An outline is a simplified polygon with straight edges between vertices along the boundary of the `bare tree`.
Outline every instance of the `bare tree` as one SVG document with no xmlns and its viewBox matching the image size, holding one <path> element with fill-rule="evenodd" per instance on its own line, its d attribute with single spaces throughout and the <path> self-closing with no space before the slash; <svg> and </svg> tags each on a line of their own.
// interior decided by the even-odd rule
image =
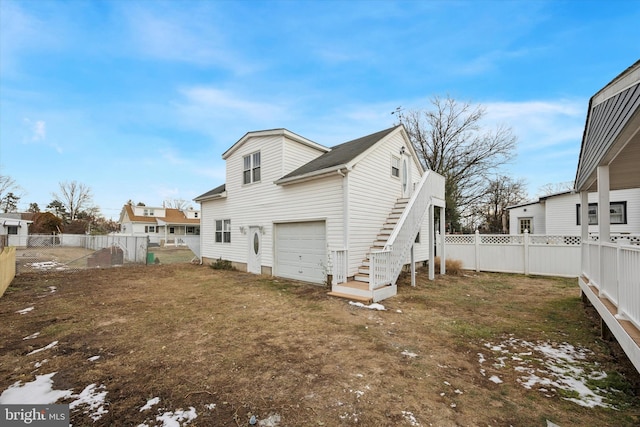
<svg viewBox="0 0 640 427">
<path fill-rule="evenodd" d="M 399 108 L 395 111 L 400 123 L 404 125 L 411 140 L 425 167 L 446 177 L 446 211 L 447 221 L 455 230 L 460 228 L 460 215 L 469 215 L 471 206 L 483 196 L 485 184 L 490 176 L 495 174 L 497 169 L 511 160 L 515 154 L 516 138 L 509 127 L 499 126 L 492 130 L 482 126 L 482 121 L 487 111 L 480 105 L 474 106 L 468 103 L 460 103 L 448 96 L 446 98 L 434 97 L 431 101 L 431 110 L 403 110 Z"/>
<path fill-rule="evenodd" d="M 17 204 L 21 197 L 12 192 L 8 192 L 7 194 L 3 196 L 0 200 L 0 206 L 4 213 L 13 212 L 17 212 L 18 209 Z"/>
<path fill-rule="evenodd" d="M 538 189 L 538 195 L 541 197 L 573 190 L 574 185 L 574 181 L 565 181 L 567 182 L 553 183 L 549 183 L 545 184 Z"/>
<path fill-rule="evenodd" d="M 190 208 L 191 206 L 190 202 L 186 200 L 182 199 L 175 199 L 171 200 L 165 200 L 163 204 L 165 208 L 171 208 L 181 210 L 186 210 Z"/>
<path fill-rule="evenodd" d="M 524 180 L 520 179 L 513 179 L 510 177 L 501 175 L 489 180 L 486 185 L 483 197 L 476 203 L 474 211 L 478 217 L 480 227 L 491 233 L 509 233 L 509 216 L 507 207 L 521 203 L 527 200 L 526 186 Z"/>
<path fill-rule="evenodd" d="M 91 190 L 89 187 L 81 183 L 74 181 L 69 182 L 59 182 L 60 193 L 52 193 L 53 197 L 64 207 L 71 221 L 78 219 L 78 214 L 85 210 L 94 213 L 98 210 L 93 204 L 93 198 Z"/>
</svg>

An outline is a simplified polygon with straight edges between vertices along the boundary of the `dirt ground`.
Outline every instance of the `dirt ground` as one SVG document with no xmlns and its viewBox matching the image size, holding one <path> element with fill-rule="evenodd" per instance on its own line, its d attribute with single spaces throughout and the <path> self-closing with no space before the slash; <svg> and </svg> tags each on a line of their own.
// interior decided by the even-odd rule
<svg viewBox="0 0 640 427">
<path fill-rule="evenodd" d="M 445 276 L 430 283 L 422 270 L 414 289 L 402 278 L 396 297 L 383 301 L 384 310 L 367 309 L 327 295 L 321 287 L 185 263 L 69 272 L 29 273 L 18 276 L 0 300 L 0 392 L 30 383 L 39 375 L 52 374 L 54 390 L 71 390 L 78 396 L 92 384 L 105 398 L 101 412 L 89 404 L 74 405 L 71 411 L 73 426 L 249 426 L 251 421 L 260 426 L 547 426 L 549 421 L 559 426 L 632 426 L 640 424 L 639 376 L 613 343 L 603 342 L 593 313 L 582 305 L 576 280 L 468 272 L 460 277 Z M 567 377 L 586 376 L 586 391 Z M 571 390 L 562 389 L 562 383 L 574 384 Z M 586 397 L 591 389 L 600 397 Z"/>
</svg>

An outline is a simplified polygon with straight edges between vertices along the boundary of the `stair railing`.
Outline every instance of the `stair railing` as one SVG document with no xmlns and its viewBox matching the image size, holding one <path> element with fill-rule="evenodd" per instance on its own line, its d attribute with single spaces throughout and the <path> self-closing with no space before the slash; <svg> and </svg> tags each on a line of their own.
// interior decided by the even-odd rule
<svg viewBox="0 0 640 427">
<path fill-rule="evenodd" d="M 427 171 L 415 187 L 414 192 L 383 249 L 371 252 L 370 263 L 369 290 L 373 290 L 379 287 L 395 283 L 407 258 L 409 252 L 421 227 L 433 195 L 441 196 L 444 180 L 442 176 L 432 171 Z"/>
</svg>

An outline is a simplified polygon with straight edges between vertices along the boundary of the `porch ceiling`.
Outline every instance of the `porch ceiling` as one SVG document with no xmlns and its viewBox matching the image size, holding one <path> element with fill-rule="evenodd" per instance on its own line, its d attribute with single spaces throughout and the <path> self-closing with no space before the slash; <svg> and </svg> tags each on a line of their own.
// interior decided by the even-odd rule
<svg viewBox="0 0 640 427">
<path fill-rule="evenodd" d="M 610 189 L 615 190 L 619 189 L 640 188 L 640 112 L 637 112 L 622 132 L 618 140 L 602 158 L 598 165 L 609 165 L 610 183 Z M 594 168 L 591 172 L 587 181 L 587 185 L 585 189 L 590 192 L 597 192 L 597 168 Z"/>
</svg>

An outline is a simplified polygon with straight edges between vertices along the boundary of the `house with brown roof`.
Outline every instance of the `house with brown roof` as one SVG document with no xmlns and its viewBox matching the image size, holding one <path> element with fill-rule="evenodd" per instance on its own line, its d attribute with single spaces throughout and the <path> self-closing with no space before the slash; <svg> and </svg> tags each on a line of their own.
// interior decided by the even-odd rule
<svg viewBox="0 0 640 427">
<path fill-rule="evenodd" d="M 161 246 L 173 245 L 177 246 L 186 244 L 186 236 L 200 236 L 200 211 L 192 209 L 181 210 L 173 208 L 141 206 L 135 206 L 131 204 L 126 204 L 122 209 L 119 220 L 121 234 L 132 235 L 148 235 L 151 244 L 157 244 Z"/>
</svg>

